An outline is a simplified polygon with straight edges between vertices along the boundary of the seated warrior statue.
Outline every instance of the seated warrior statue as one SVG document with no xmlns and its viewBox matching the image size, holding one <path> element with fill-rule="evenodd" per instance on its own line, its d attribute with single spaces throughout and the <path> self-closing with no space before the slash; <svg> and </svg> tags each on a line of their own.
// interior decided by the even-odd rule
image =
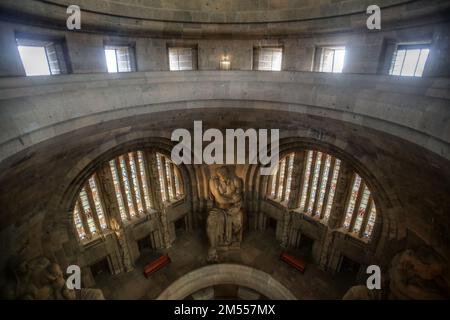
<svg viewBox="0 0 450 320">
<path fill-rule="evenodd" d="M 242 201 L 242 179 L 235 175 L 234 171 L 229 170 L 225 165 L 216 170 L 216 175 L 212 177 L 209 182 L 210 191 L 214 202 L 214 206 L 208 215 L 207 222 L 207 233 L 210 243 L 210 247 L 208 253 L 208 261 L 218 261 L 218 256 L 217 251 L 218 247 L 227 249 L 231 246 L 239 246 L 242 236 L 242 224 L 243 220 Z"/>
</svg>

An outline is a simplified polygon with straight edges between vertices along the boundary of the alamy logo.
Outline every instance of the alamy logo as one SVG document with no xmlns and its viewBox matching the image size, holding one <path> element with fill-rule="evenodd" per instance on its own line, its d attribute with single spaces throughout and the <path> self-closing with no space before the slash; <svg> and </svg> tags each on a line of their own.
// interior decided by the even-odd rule
<svg viewBox="0 0 450 320">
<path fill-rule="evenodd" d="M 69 30 L 80 30 L 81 28 L 81 11 L 79 6 L 75 5 L 71 5 L 67 8 L 66 13 L 71 15 L 66 19 L 66 25 Z"/>
<path fill-rule="evenodd" d="M 67 288 L 73 290 L 73 289 L 77 289 L 77 290 L 81 289 L 81 270 L 79 266 L 77 265 L 70 265 L 67 267 L 66 274 L 68 274 L 69 275 L 66 281 L 66 284 Z"/>
<path fill-rule="evenodd" d="M 377 5 L 371 5 L 367 7 L 366 13 L 371 15 L 367 18 L 366 25 L 369 30 L 375 30 L 373 29 L 380 30 L 381 28 L 381 10 L 379 6 Z"/>
<path fill-rule="evenodd" d="M 371 265 L 367 267 L 366 273 L 371 275 L 367 278 L 366 285 L 369 290 L 377 289 L 381 289 L 381 270 L 379 266 L 377 265 Z"/>
<path fill-rule="evenodd" d="M 270 129 L 270 144 L 269 141 L 269 130 L 265 129 L 248 129 L 245 131 L 242 129 L 225 129 L 225 142 L 222 130 L 211 128 L 203 132 L 203 128 L 202 121 L 194 121 L 194 140 L 192 145 L 191 133 L 186 129 L 177 129 L 172 132 L 171 140 L 179 142 L 172 150 L 171 154 L 171 158 L 174 163 L 178 165 L 182 163 L 187 164 L 262 164 L 260 171 L 261 175 L 270 175 L 274 172 L 278 165 L 279 157 L 279 129 Z M 204 149 L 203 142 L 210 142 Z M 192 163 L 192 153 L 194 158 Z"/>
</svg>

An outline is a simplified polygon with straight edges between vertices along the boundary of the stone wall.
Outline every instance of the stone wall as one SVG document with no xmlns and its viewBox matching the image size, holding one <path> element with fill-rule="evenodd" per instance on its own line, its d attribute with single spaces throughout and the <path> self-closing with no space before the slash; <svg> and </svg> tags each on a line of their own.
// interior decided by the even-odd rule
<svg viewBox="0 0 450 320">
<path fill-rule="evenodd" d="M 21 76 L 25 75 L 16 46 L 16 34 L 20 32 L 33 36 L 37 35 L 64 39 L 68 49 L 68 62 L 74 74 L 107 73 L 104 51 L 104 43 L 117 43 L 131 45 L 135 48 L 137 71 L 163 71 L 169 69 L 167 46 L 194 45 L 198 47 L 198 70 L 219 70 L 219 62 L 225 55 L 231 59 L 231 70 L 253 70 L 253 49 L 262 46 L 283 46 L 283 70 L 292 71 L 314 71 L 314 59 L 316 48 L 320 46 L 340 45 L 346 47 L 346 55 L 343 73 L 380 74 L 388 74 L 396 43 L 415 42 L 431 43 L 431 52 L 423 75 L 427 77 L 450 77 L 450 65 L 445 57 L 450 53 L 449 40 L 445 32 L 449 27 L 448 23 L 429 24 L 376 32 L 346 32 L 335 34 L 313 35 L 292 37 L 281 36 L 268 38 L 238 39 L 233 38 L 223 39 L 184 39 L 165 37 L 114 36 L 109 34 L 74 32 L 67 32 L 46 28 L 36 27 L 6 22 L 0 20 L 0 60 L 0 77 Z"/>
</svg>

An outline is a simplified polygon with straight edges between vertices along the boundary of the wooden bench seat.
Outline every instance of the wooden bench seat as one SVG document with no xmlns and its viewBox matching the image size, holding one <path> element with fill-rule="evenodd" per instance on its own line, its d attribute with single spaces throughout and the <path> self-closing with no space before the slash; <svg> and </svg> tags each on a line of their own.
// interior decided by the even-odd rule
<svg viewBox="0 0 450 320">
<path fill-rule="evenodd" d="M 282 252 L 280 256 L 280 259 L 298 270 L 303 273 L 305 273 L 304 272 L 306 268 L 306 263 L 302 260 L 294 257 L 286 252 Z"/>
<path fill-rule="evenodd" d="M 170 258 L 167 253 L 166 255 L 161 256 L 157 259 L 148 264 L 144 267 L 144 274 L 147 279 L 148 277 L 148 276 L 160 269 L 164 266 L 171 262 Z"/>
</svg>

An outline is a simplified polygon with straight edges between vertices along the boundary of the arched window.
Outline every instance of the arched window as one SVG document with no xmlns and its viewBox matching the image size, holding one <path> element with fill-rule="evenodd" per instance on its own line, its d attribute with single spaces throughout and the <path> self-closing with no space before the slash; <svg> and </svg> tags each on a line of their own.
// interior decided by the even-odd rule
<svg viewBox="0 0 450 320">
<path fill-rule="evenodd" d="M 183 196 L 183 192 L 179 169 L 169 158 L 157 152 L 156 157 L 157 161 L 158 173 L 161 190 L 161 195 L 163 202 L 171 202 L 179 199 Z"/>
<path fill-rule="evenodd" d="M 122 220 L 131 220 L 132 218 L 149 211 L 153 206 L 150 198 L 150 194 L 146 172 L 145 157 L 143 151 L 138 151 L 136 152 L 130 152 L 119 156 L 109 162 L 119 209 Z"/>
<path fill-rule="evenodd" d="M 299 200 L 299 210 L 312 216 L 316 216 L 327 221 L 330 215 L 335 193 L 337 181 L 341 163 L 340 160 L 328 154 L 319 151 L 309 150 L 306 153 L 302 178 L 300 183 L 301 189 L 301 194 Z"/>
<path fill-rule="evenodd" d="M 98 187 L 97 178 L 95 174 L 93 174 L 84 185 L 78 195 L 73 212 L 73 217 L 75 226 L 80 239 L 89 239 L 102 233 L 102 231 L 108 228 Z"/>
<path fill-rule="evenodd" d="M 292 176 L 293 168 L 295 153 L 291 153 L 281 159 L 278 166 L 276 170 L 271 176 L 269 183 L 268 195 L 274 200 L 284 203 L 288 201 L 290 196 L 291 190 Z"/>
<path fill-rule="evenodd" d="M 80 240 L 89 240 L 99 235 L 109 227 L 108 215 L 105 211 L 102 201 L 104 201 L 100 193 L 99 182 L 103 183 L 102 187 L 113 192 L 113 198 L 109 201 L 115 201 L 117 209 L 122 221 L 130 221 L 136 218 L 150 213 L 154 207 L 151 189 L 156 181 L 150 179 L 159 179 L 161 201 L 168 203 L 182 198 L 184 194 L 183 186 L 179 169 L 170 159 L 156 152 L 147 158 L 148 153 L 140 150 L 125 153 L 107 162 L 104 168 L 112 174 L 104 181 L 99 179 L 105 175 L 105 170 L 100 174 L 94 173 L 83 186 L 79 193 L 73 209 L 73 221 Z M 156 159 L 154 164 L 149 165 L 148 159 Z M 158 172 L 151 172 L 155 164 Z"/>
<path fill-rule="evenodd" d="M 371 237 L 376 218 L 376 208 L 370 191 L 368 187 L 361 177 L 358 174 L 354 173 L 352 178 L 351 191 L 346 206 L 345 212 L 346 212 L 343 224 L 344 229 L 351 234 L 359 238 L 366 239 Z"/>
<path fill-rule="evenodd" d="M 270 178 L 267 191 L 268 198 L 286 204 L 290 198 L 294 165 L 299 166 L 303 162 L 303 167 L 299 169 L 301 177 L 298 182 L 299 192 L 295 211 L 320 219 L 324 223 L 328 221 L 332 209 L 341 166 L 341 160 L 323 152 L 315 150 L 308 150 L 301 152 L 291 153 L 281 159 L 278 168 Z M 345 204 L 344 218 L 342 224 L 343 229 L 351 235 L 364 240 L 370 239 L 375 224 L 377 213 L 374 201 L 369 188 L 358 174 L 350 172 L 351 176 L 351 187 L 350 194 Z"/>
</svg>

